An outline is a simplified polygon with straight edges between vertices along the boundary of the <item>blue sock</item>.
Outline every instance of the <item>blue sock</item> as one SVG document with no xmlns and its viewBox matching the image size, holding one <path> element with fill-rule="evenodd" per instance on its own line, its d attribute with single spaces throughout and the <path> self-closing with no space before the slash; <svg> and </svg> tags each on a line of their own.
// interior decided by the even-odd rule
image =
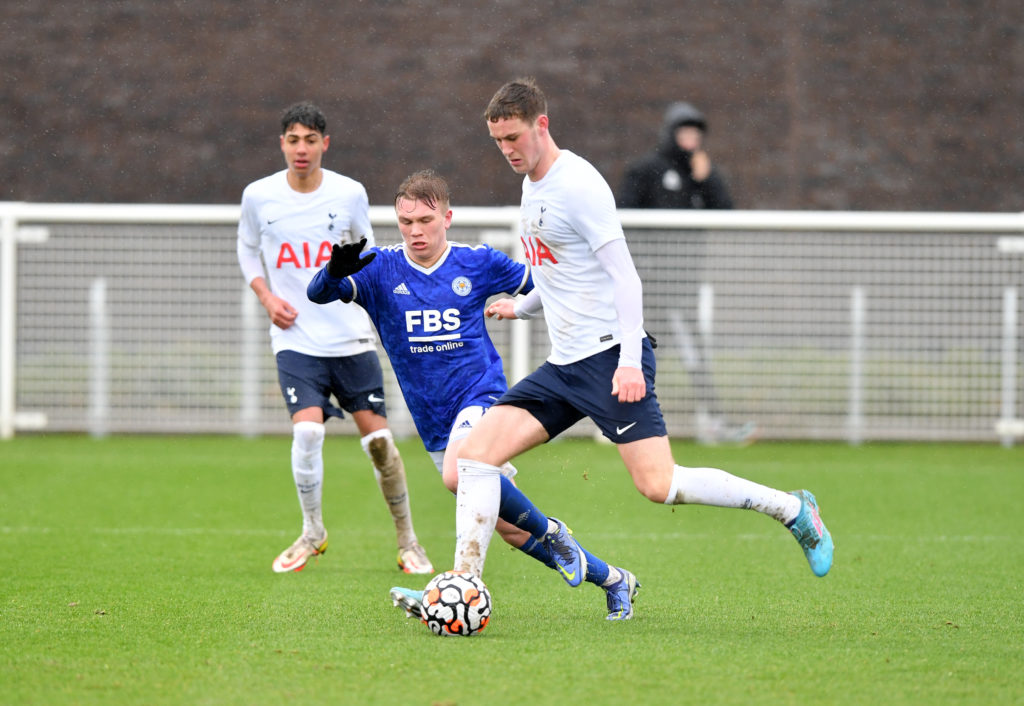
<svg viewBox="0 0 1024 706">
<path fill-rule="evenodd" d="M 546 545 L 541 541 L 530 536 L 525 543 L 518 549 L 531 557 L 539 561 L 552 569 L 556 569 L 556 565 Z"/>
<path fill-rule="evenodd" d="M 501 492 L 499 510 L 499 517 L 513 525 L 530 533 L 532 537 L 541 540 L 547 532 L 548 520 L 518 488 L 507 477 L 501 475 Z"/>
<path fill-rule="evenodd" d="M 587 569 L 585 580 L 598 586 L 602 586 L 609 576 L 609 566 L 605 562 L 588 551 L 580 545 L 581 549 L 587 558 Z M 536 538 L 531 537 L 518 549 L 551 568 L 555 569 L 556 565 L 546 545 Z"/>
<path fill-rule="evenodd" d="M 581 545 L 580 547 L 587 559 L 587 564 L 585 581 L 601 586 L 607 580 L 609 573 L 609 568 L 606 562 L 592 554 Z"/>
<path fill-rule="evenodd" d="M 555 564 L 547 548 L 542 541 L 548 530 L 548 518 L 540 512 L 526 496 L 506 476 L 501 476 L 501 494 L 498 517 L 530 533 L 531 537 L 518 549 L 554 570 Z M 587 559 L 587 570 L 585 580 L 600 586 L 609 576 L 609 567 L 605 562 L 580 546 Z"/>
</svg>

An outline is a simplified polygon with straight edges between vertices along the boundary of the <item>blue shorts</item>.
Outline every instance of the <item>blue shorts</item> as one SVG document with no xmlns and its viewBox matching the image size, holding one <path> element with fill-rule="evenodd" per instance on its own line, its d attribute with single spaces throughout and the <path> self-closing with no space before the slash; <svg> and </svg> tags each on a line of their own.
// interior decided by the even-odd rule
<svg viewBox="0 0 1024 706">
<path fill-rule="evenodd" d="M 327 358 L 312 356 L 285 349 L 276 355 L 279 383 L 290 415 L 310 407 L 320 407 L 324 412 L 325 419 L 332 416 L 344 418 L 343 409 L 350 413 L 363 410 L 370 410 L 381 416 L 386 416 L 384 399 L 382 370 L 376 353 L 371 351 L 347 357 Z M 332 404 L 329 397 L 333 394 L 341 408 Z"/>
<path fill-rule="evenodd" d="M 508 404 L 525 409 L 540 422 L 552 439 L 585 417 L 592 419 L 606 438 L 618 444 L 667 435 L 665 423 L 654 392 L 655 358 L 650 341 L 644 338 L 642 352 L 642 368 L 647 387 L 647 394 L 640 402 L 621 403 L 611 393 L 612 377 L 618 366 L 619 345 L 568 365 L 555 365 L 547 362 L 507 391 L 496 404 Z"/>
</svg>

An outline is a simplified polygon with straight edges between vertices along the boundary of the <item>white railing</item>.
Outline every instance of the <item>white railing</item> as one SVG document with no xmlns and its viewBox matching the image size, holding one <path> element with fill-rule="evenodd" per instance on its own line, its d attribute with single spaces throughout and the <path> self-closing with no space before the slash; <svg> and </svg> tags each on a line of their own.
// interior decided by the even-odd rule
<svg viewBox="0 0 1024 706">
<path fill-rule="evenodd" d="M 1021 409 L 1021 353 L 1020 292 L 1024 277 L 1024 214 L 731 211 L 621 211 L 621 217 L 644 284 L 647 327 L 659 339 L 658 396 L 673 436 L 694 435 L 696 410 L 719 411 L 737 421 L 754 420 L 766 438 L 842 439 L 854 443 L 877 439 L 988 440 L 1009 444 L 1024 433 Z M 288 430 L 261 309 L 242 281 L 233 252 L 238 206 L 0 203 L 0 438 L 9 438 L 18 430 L 88 431 L 97 435 L 120 432 L 273 433 Z M 484 241 L 516 253 L 518 208 L 456 207 L 451 239 L 466 242 Z M 542 321 L 487 323 L 515 380 L 544 360 L 547 344 Z M 389 371 L 391 425 L 402 435 L 415 433 Z M 372 207 L 371 214 L 379 243 L 398 241 L 391 207 Z"/>
</svg>

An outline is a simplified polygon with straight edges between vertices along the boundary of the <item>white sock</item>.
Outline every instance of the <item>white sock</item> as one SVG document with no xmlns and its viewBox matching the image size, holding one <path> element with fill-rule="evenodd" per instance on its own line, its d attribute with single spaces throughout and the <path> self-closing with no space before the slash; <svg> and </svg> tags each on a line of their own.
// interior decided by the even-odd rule
<svg viewBox="0 0 1024 706">
<path fill-rule="evenodd" d="M 797 517 L 801 505 L 800 500 L 787 492 L 773 489 L 714 468 L 688 468 L 676 465 L 669 492 L 664 503 L 669 505 L 682 504 L 696 504 L 720 507 L 751 509 L 773 517 L 786 525 Z"/>
<path fill-rule="evenodd" d="M 322 487 L 324 470 L 322 452 L 325 430 L 324 424 L 310 421 L 303 421 L 293 424 L 293 442 L 291 452 L 293 475 L 303 516 L 303 533 L 317 537 L 324 535 L 322 515 Z"/>
<path fill-rule="evenodd" d="M 622 579 L 622 575 L 619 569 L 611 565 L 608 565 L 609 571 L 608 578 L 600 585 L 605 588 L 606 588 L 611 586 Z"/>
<path fill-rule="evenodd" d="M 459 458 L 456 514 L 456 545 L 454 567 L 455 571 L 468 571 L 478 576 L 482 575 L 487 549 L 497 521 L 500 502 L 500 468 L 487 464 Z"/>
</svg>

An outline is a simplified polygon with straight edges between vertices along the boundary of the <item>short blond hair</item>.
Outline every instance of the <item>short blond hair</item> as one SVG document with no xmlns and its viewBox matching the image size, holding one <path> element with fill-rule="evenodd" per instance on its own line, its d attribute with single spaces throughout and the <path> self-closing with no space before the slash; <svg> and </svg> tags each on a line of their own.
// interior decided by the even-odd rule
<svg viewBox="0 0 1024 706">
<path fill-rule="evenodd" d="M 450 192 L 449 187 L 445 179 L 431 169 L 416 171 L 406 178 L 399 187 L 394 200 L 397 207 L 398 200 L 405 199 L 414 201 L 419 200 L 424 202 L 432 209 L 436 208 L 441 211 L 446 211 L 450 205 Z"/>
</svg>

